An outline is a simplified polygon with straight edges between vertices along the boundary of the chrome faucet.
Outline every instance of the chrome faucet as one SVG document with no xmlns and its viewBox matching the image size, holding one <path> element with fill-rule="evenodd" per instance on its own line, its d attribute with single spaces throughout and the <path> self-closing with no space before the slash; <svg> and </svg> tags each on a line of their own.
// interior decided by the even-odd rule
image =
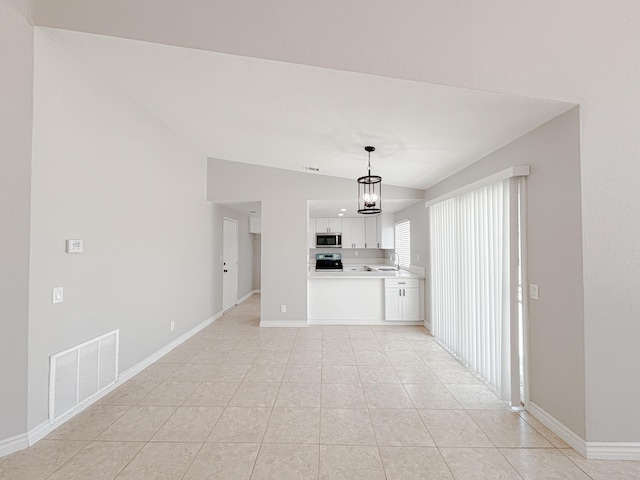
<svg viewBox="0 0 640 480">
<path fill-rule="evenodd" d="M 396 270 L 399 270 L 399 255 L 397 252 L 393 252 L 389 257 L 389 260 L 393 262 L 395 256 L 396 261 L 394 264 Z"/>
</svg>

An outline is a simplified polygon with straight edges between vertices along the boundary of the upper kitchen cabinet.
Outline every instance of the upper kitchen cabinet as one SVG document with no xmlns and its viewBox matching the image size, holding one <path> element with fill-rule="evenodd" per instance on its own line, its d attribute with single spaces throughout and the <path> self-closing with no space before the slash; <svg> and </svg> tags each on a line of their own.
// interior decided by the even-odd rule
<svg viewBox="0 0 640 480">
<path fill-rule="evenodd" d="M 354 227 L 353 232 L 353 240 L 354 248 L 361 248 L 359 249 L 365 248 L 365 219 L 361 217 L 359 218 L 352 218 Z"/>
<path fill-rule="evenodd" d="M 394 222 L 395 218 L 394 214 L 386 214 L 384 213 L 378 217 L 380 232 L 380 248 L 385 249 L 395 249 L 395 241 Z"/>
<path fill-rule="evenodd" d="M 365 248 L 365 218 L 342 218 L 342 242 L 343 248 L 361 249 Z"/>
<path fill-rule="evenodd" d="M 342 227 L 342 220 L 339 218 L 315 218 L 316 232 L 319 233 L 341 233 Z"/>
<path fill-rule="evenodd" d="M 374 217 L 367 217 L 364 219 L 365 225 L 365 248 L 369 248 L 394 249 L 394 214 L 382 214 Z"/>
<path fill-rule="evenodd" d="M 367 217 L 364 219 L 365 225 L 365 248 L 379 248 L 380 238 L 378 227 L 378 217 Z"/>
<path fill-rule="evenodd" d="M 343 248 L 355 248 L 354 243 L 354 230 L 353 232 L 354 227 L 353 220 L 355 219 L 349 218 L 342 218 L 342 244 Z"/>
<path fill-rule="evenodd" d="M 309 248 L 315 248 L 315 233 L 342 233 L 342 244 L 343 248 L 363 249 L 394 249 L 394 214 L 382 214 L 375 216 L 363 216 L 352 218 L 309 218 Z"/>
<path fill-rule="evenodd" d="M 328 223 L 329 219 L 327 218 L 316 218 L 314 219 L 315 225 L 315 232 L 324 233 L 329 231 L 328 228 L 329 228 Z"/>
</svg>

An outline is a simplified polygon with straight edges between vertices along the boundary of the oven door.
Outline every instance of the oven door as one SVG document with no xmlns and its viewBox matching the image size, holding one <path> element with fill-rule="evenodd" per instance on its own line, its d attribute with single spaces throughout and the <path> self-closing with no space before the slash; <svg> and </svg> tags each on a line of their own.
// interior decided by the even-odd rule
<svg viewBox="0 0 640 480">
<path fill-rule="evenodd" d="M 342 248 L 342 238 L 341 234 L 333 233 L 326 233 L 328 234 L 321 233 L 317 233 L 316 236 L 316 248 Z"/>
</svg>

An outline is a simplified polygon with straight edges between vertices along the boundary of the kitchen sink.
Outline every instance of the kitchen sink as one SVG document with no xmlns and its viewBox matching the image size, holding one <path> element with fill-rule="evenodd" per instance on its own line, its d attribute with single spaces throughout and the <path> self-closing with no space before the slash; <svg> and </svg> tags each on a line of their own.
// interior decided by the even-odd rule
<svg viewBox="0 0 640 480">
<path fill-rule="evenodd" d="M 394 267 L 386 266 L 367 266 L 364 268 L 368 271 L 388 272 L 389 271 L 398 271 L 398 269 Z"/>
</svg>

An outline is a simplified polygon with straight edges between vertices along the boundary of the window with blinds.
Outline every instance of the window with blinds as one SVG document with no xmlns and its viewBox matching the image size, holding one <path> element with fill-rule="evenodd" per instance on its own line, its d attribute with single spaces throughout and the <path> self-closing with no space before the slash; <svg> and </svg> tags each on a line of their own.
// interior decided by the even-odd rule
<svg viewBox="0 0 640 480">
<path fill-rule="evenodd" d="M 399 258 L 398 262 L 400 267 L 407 268 L 410 266 L 411 262 L 410 228 L 410 220 L 405 220 L 405 221 L 395 224 L 395 252 Z"/>
</svg>

